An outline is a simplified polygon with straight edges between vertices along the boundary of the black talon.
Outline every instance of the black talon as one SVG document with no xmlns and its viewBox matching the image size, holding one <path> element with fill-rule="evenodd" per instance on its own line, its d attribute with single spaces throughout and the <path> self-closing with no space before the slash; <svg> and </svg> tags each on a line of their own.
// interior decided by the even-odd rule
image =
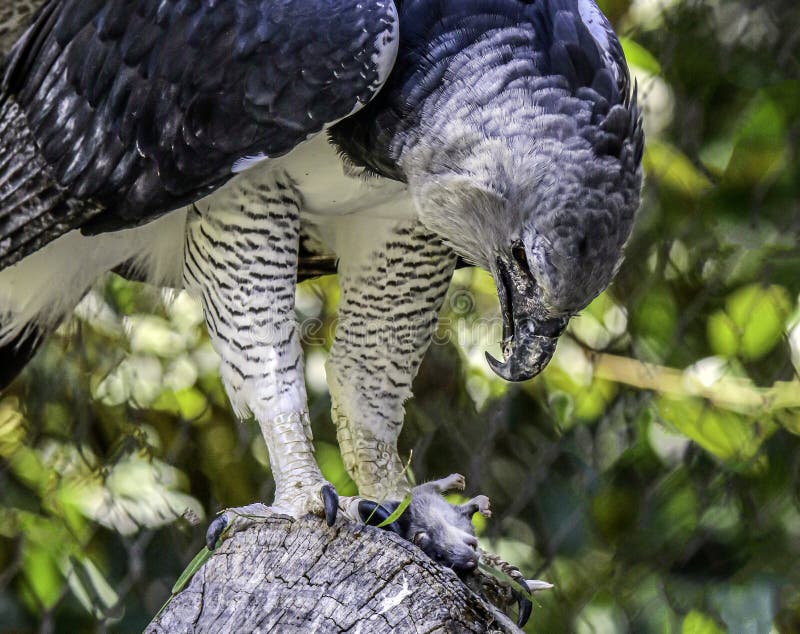
<svg viewBox="0 0 800 634">
<path fill-rule="evenodd" d="M 377 526 L 390 517 L 391 511 L 387 509 L 383 506 L 375 502 L 368 500 L 361 500 L 358 504 L 358 511 L 361 518 L 364 523 L 373 526 Z M 397 534 L 402 535 L 400 528 L 395 521 L 382 528 L 392 531 Z"/>
<path fill-rule="evenodd" d="M 223 514 L 215 518 L 209 525 L 206 534 L 206 545 L 208 549 L 212 551 L 216 548 L 218 540 L 228 525 L 228 518 Z"/>
<path fill-rule="evenodd" d="M 326 522 L 328 526 L 333 526 L 337 517 L 339 500 L 338 495 L 334 487 L 329 484 L 325 484 L 321 490 L 324 504 L 325 516 Z"/>
<path fill-rule="evenodd" d="M 526 596 L 529 592 L 528 588 L 519 581 L 515 580 L 518 585 L 523 589 L 523 592 L 518 592 L 512 589 L 512 592 L 516 599 L 518 604 L 518 613 L 517 624 L 519 628 L 523 628 L 530 618 L 532 610 L 532 603 Z"/>
</svg>

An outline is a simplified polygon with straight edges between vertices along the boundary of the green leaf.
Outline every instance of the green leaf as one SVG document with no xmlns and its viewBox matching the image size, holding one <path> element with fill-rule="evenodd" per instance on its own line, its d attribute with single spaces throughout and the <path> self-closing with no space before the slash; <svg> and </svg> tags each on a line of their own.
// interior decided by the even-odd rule
<svg viewBox="0 0 800 634">
<path fill-rule="evenodd" d="M 709 342 L 715 353 L 726 356 L 734 356 L 738 355 L 747 360 L 753 360 L 762 357 L 772 350 L 782 337 L 792 308 L 788 292 L 781 286 L 764 287 L 758 284 L 752 284 L 736 291 L 727 298 L 724 310 L 718 311 L 711 315 L 707 323 L 707 330 Z"/>
<path fill-rule="evenodd" d="M 636 351 L 648 361 L 661 361 L 671 351 L 672 343 L 678 320 L 678 303 L 668 286 L 657 285 L 645 291 L 643 295 L 634 306 L 631 321 L 631 330 L 635 335 L 640 348 L 644 348 L 649 353 L 645 356 L 641 350 Z"/>
<path fill-rule="evenodd" d="M 723 634 L 723 630 L 719 628 L 713 619 L 693 609 L 684 619 L 682 625 L 681 634 Z"/>
<path fill-rule="evenodd" d="M 556 422 L 560 428 L 564 429 L 569 427 L 574 415 L 574 403 L 571 395 L 563 391 L 552 391 L 548 396 L 548 403 L 552 414 Z"/>
<path fill-rule="evenodd" d="M 72 592 L 85 609 L 97 619 L 114 617 L 108 612 L 112 608 L 119 605 L 120 598 L 100 571 L 90 559 L 83 557 L 79 558 L 71 556 L 64 572 Z M 116 616 L 119 616 L 120 610 L 116 609 Z"/>
<path fill-rule="evenodd" d="M 403 513 L 410 504 L 412 499 L 412 495 L 409 491 L 405 496 L 396 509 L 383 521 L 376 526 L 379 528 L 383 528 L 389 525 L 401 517 Z"/>
<path fill-rule="evenodd" d="M 709 170 L 713 172 L 715 176 L 720 177 L 723 175 L 729 164 L 734 151 L 734 142 L 732 139 L 724 138 L 710 141 L 703 146 L 699 151 L 699 158 L 703 165 Z"/>
<path fill-rule="evenodd" d="M 576 417 L 583 421 L 593 421 L 599 418 L 606 410 L 615 397 L 618 390 L 618 384 L 602 379 L 596 378 L 592 380 L 589 386 L 579 391 L 574 398 L 574 412 Z"/>
<path fill-rule="evenodd" d="M 29 544 L 23 549 L 22 560 L 22 570 L 27 582 L 28 588 L 36 598 L 36 603 L 47 610 L 52 609 L 58 602 L 61 595 L 65 580 L 59 571 L 57 563 L 53 554 L 47 550 L 46 545 L 34 544 Z"/>
<path fill-rule="evenodd" d="M 405 496 L 393 513 L 377 526 L 379 528 L 383 528 L 389 525 L 398 519 L 409 505 L 412 498 L 412 493 L 410 490 Z M 412 486 L 414 486 L 414 481 L 413 474 L 410 467 L 413 456 L 413 450 L 412 450 L 401 474 L 406 476 L 410 481 Z M 366 520 L 364 524 L 368 524 L 378 507 L 375 507 Z"/>
<path fill-rule="evenodd" d="M 679 149 L 667 143 L 654 139 L 648 141 L 644 159 L 644 164 L 647 174 L 663 186 L 692 198 L 699 198 L 712 189 L 713 185 L 709 179 L 701 172 L 695 166 Z"/>
<path fill-rule="evenodd" d="M 736 123 L 735 145 L 724 174 L 723 183 L 731 187 L 739 189 L 756 185 L 765 179 L 769 179 L 786 167 L 789 155 L 786 126 L 783 110 L 763 92 L 759 92 L 750 103 Z"/>
<path fill-rule="evenodd" d="M 177 404 L 179 413 L 182 419 L 188 421 L 192 421 L 199 418 L 207 411 L 209 404 L 204 394 L 196 388 L 192 387 L 178 391 L 174 394 Z"/>
<path fill-rule="evenodd" d="M 693 440 L 707 451 L 724 460 L 750 460 L 757 456 L 762 442 L 775 431 L 776 425 L 770 420 L 751 420 L 734 412 L 712 408 L 701 399 L 690 398 L 680 399 L 662 397 L 657 400 L 657 409 L 660 418 L 670 424 L 681 433 Z"/>
<path fill-rule="evenodd" d="M 776 422 L 782 426 L 785 429 L 793 434 L 800 435 L 800 410 L 796 409 L 791 409 L 778 412 L 775 417 Z"/>
<path fill-rule="evenodd" d="M 658 75 L 662 72 L 660 65 L 656 58 L 646 49 L 641 45 L 630 38 L 620 37 L 619 40 L 627 61 L 630 65 L 635 66 L 652 75 Z"/>
<path fill-rule="evenodd" d="M 319 466 L 324 478 L 333 485 L 340 496 L 353 496 L 357 495 L 357 487 L 350 477 L 345 467 L 338 447 L 330 443 L 318 440 L 315 444 L 315 455 Z M 266 447 L 264 447 L 264 455 L 266 460 Z"/>
</svg>

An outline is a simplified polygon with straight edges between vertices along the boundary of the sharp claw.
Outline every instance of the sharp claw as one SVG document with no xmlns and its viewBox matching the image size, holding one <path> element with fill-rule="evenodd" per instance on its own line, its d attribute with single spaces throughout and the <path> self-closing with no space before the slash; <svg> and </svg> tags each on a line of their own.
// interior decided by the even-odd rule
<svg viewBox="0 0 800 634">
<path fill-rule="evenodd" d="M 334 525 L 337 517 L 339 500 L 338 495 L 334 487 L 330 484 L 326 484 L 321 489 L 324 505 L 326 523 L 329 527 Z"/>
<path fill-rule="evenodd" d="M 206 545 L 209 550 L 213 551 L 216 547 L 219 539 L 229 522 L 225 514 L 221 514 L 212 521 L 209 525 L 206 534 Z"/>
<path fill-rule="evenodd" d="M 512 589 L 512 591 L 518 603 L 518 610 L 517 625 L 519 628 L 523 628 L 529 620 L 532 610 L 532 602 L 525 596 L 529 591 L 528 587 L 527 587 L 520 582 L 515 580 L 519 587 L 523 589 L 523 592 L 519 592 Z"/>
</svg>

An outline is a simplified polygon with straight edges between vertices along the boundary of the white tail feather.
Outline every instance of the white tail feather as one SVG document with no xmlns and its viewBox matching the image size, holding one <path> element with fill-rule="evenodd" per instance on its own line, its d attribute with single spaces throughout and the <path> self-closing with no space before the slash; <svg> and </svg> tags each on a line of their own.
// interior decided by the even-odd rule
<svg viewBox="0 0 800 634">
<path fill-rule="evenodd" d="M 131 261 L 136 269 L 147 281 L 164 286 L 180 286 L 182 277 L 183 250 L 186 216 L 185 209 L 168 214 L 141 227 L 91 236 L 84 236 L 78 231 L 73 231 L 59 238 L 12 266 L 0 271 L 0 345 L 8 342 L 34 324 L 45 332 L 54 328 L 71 312 L 86 292 L 104 273 L 125 262 Z"/>
</svg>

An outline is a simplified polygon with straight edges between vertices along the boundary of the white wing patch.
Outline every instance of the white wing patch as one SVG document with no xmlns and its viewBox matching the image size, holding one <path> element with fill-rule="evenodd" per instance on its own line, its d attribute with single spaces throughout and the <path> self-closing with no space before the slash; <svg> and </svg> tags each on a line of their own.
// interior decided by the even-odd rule
<svg viewBox="0 0 800 634">
<path fill-rule="evenodd" d="M 372 94 L 370 99 L 374 98 L 380 91 L 388 78 L 395 64 L 399 48 L 399 19 L 396 7 L 392 1 L 391 6 L 393 15 L 391 25 L 387 24 L 388 28 L 379 34 L 375 41 L 376 53 L 370 58 L 377 68 L 378 80 L 371 86 Z M 326 128 L 360 111 L 367 104 L 358 100 L 349 114 L 334 122 L 327 124 Z"/>
<path fill-rule="evenodd" d="M 259 163 L 269 158 L 269 157 L 262 153 L 259 154 L 240 158 L 235 161 L 231 169 L 232 173 L 239 173 L 247 170 Z"/>
<path fill-rule="evenodd" d="M 377 53 L 372 57 L 372 61 L 376 64 L 379 78 L 379 85 L 382 86 L 388 78 L 396 60 L 399 47 L 399 20 L 396 7 L 392 1 L 392 10 L 393 14 L 391 27 L 379 35 L 376 41 Z"/>
<path fill-rule="evenodd" d="M 600 47 L 602 55 L 607 67 L 612 71 L 616 80 L 619 81 L 620 77 L 620 70 L 616 61 L 611 52 L 612 47 L 611 40 L 613 32 L 612 27 L 605 16 L 593 0 L 578 0 L 578 9 L 581 19 L 587 27 L 593 38 Z"/>
<path fill-rule="evenodd" d="M 75 230 L 65 234 L 0 273 L 0 346 L 10 341 L 32 323 L 39 324 L 46 330 L 54 327 L 71 312 L 83 295 L 100 276 L 122 263 L 131 260 L 149 282 L 160 285 L 179 287 L 183 268 L 183 243 L 186 220 L 186 210 L 176 210 L 144 225 L 119 231 L 86 236 Z"/>
</svg>

